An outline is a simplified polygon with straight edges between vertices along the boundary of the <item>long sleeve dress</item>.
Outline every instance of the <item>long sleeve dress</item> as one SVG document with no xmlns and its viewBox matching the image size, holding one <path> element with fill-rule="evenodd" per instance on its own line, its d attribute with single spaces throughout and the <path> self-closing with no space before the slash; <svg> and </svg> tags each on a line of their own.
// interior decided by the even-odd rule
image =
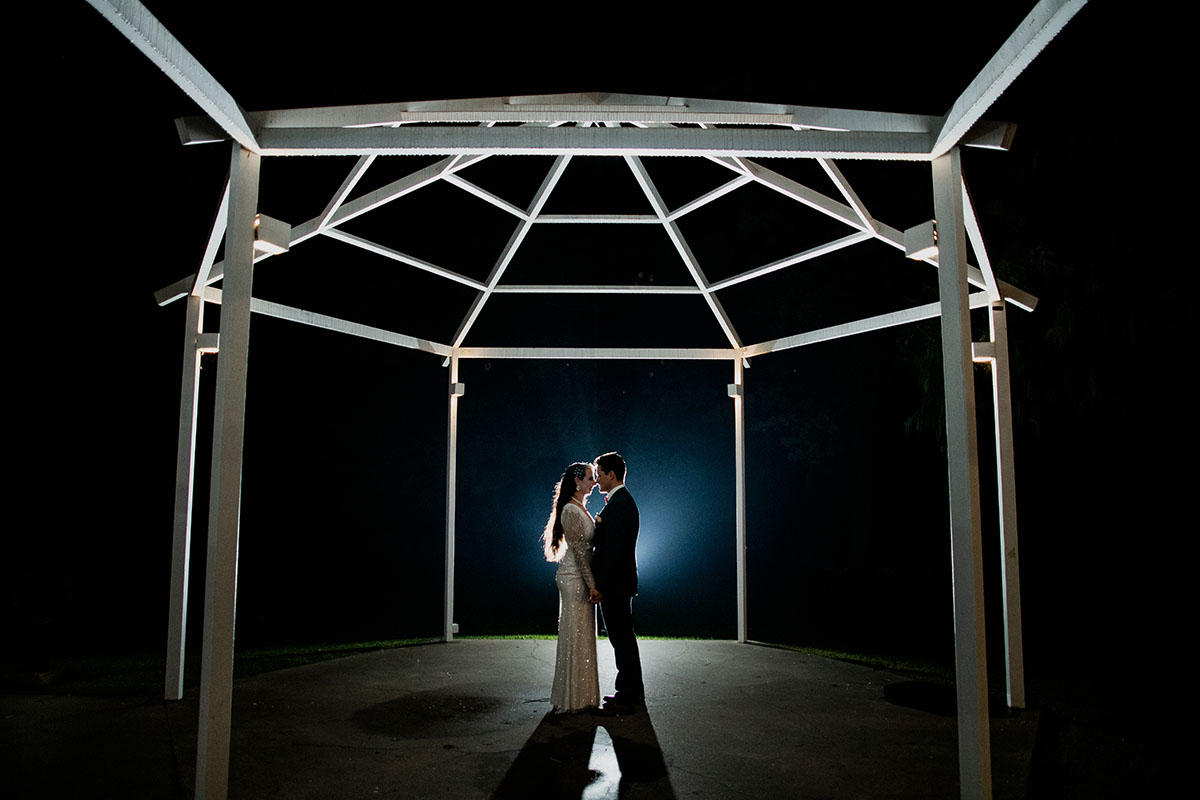
<svg viewBox="0 0 1200 800">
<path fill-rule="evenodd" d="M 590 513 L 570 502 L 561 513 L 566 551 L 559 563 L 556 578 L 560 596 L 559 623 L 555 672 L 551 695 L 551 703 L 556 712 L 576 711 L 600 705 L 596 647 L 596 607 L 589 600 L 589 592 L 595 585 L 591 570 L 591 549 L 595 528 Z"/>
</svg>

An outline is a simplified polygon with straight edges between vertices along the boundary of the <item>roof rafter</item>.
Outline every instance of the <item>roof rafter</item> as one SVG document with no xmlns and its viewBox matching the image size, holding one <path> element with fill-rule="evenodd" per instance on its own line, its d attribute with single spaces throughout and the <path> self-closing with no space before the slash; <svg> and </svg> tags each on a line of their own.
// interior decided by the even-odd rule
<svg viewBox="0 0 1200 800">
<path fill-rule="evenodd" d="M 559 156 L 555 160 L 531 202 L 526 217 L 520 221 L 496 262 L 483 289 L 473 302 L 454 337 L 453 346 L 459 348 L 521 244 L 537 218 L 565 169 L 571 160 L 571 156 Z"/>
<path fill-rule="evenodd" d="M 819 157 L 930 161 L 931 136 L 919 133 L 792 130 L 768 128 L 544 127 L 403 127 L 367 128 L 297 128 L 264 130 L 260 137 L 264 156 L 310 155 L 449 155 L 453 154 L 554 155 L 714 156 L 741 155 L 751 157 L 804 158 Z"/>
<path fill-rule="evenodd" d="M 333 217 L 370 166 L 374 163 L 377 156 L 372 154 L 361 156 L 334 195 L 330 200 L 320 218 L 319 229 L 329 226 Z"/>
<path fill-rule="evenodd" d="M 343 231 L 337 228 L 328 228 L 321 232 L 328 237 L 422 270 L 441 277 L 481 291 L 486 290 L 486 285 L 478 281 L 434 264 Z"/>
<path fill-rule="evenodd" d="M 860 231 L 774 262 L 747 271 L 711 284 L 708 289 L 715 292 L 759 277 L 796 264 L 819 257 L 874 237 L 870 231 Z"/>
<path fill-rule="evenodd" d="M 808 332 L 759 343 L 745 347 L 742 354 L 747 358 L 797 347 L 809 345 L 937 317 L 941 314 L 941 302 L 927 304 Z M 990 305 L 990 300 L 983 291 L 969 294 L 970 307 L 974 309 Z"/>
<path fill-rule="evenodd" d="M 633 156 L 625 156 L 626 161 L 654 210 L 662 221 L 664 228 L 710 308 L 722 330 L 734 348 L 743 346 L 740 339 L 721 303 L 713 294 L 709 288 L 708 282 L 696 258 L 679 227 L 677 222 L 670 220 L 665 204 L 640 158 Z"/>
<path fill-rule="evenodd" d="M 447 345 L 394 332 L 257 298 L 251 298 L 251 311 L 259 314 L 383 343 L 421 351 L 445 357 L 451 355 L 452 349 Z M 207 303 L 222 304 L 222 290 L 212 286 L 205 288 L 204 298 Z"/>
<path fill-rule="evenodd" d="M 1085 4 L 1088 0 L 1040 0 L 953 104 L 931 148 L 931 156 L 935 158 L 945 154 L 968 132 L 1002 93 Z"/>
<path fill-rule="evenodd" d="M 138 0 L 86 0 L 89 4 L 156 65 L 200 107 L 227 135 L 252 152 L 261 153 L 255 133 L 238 103 L 168 30 Z"/>
</svg>

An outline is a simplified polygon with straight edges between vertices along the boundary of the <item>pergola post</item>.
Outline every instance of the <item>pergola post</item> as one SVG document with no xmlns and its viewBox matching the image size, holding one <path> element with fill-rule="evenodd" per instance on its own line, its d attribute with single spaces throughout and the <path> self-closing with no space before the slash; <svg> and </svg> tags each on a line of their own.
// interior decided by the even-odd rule
<svg viewBox="0 0 1200 800">
<path fill-rule="evenodd" d="M 173 536 L 164 699 L 181 700 L 183 692 L 188 588 L 190 556 L 196 433 L 197 404 L 201 361 L 199 336 L 203 327 L 203 298 L 192 293 L 187 297 L 177 456 L 175 506 Z"/>
<path fill-rule="evenodd" d="M 935 216 L 937 220 L 938 274 L 946 413 L 955 636 L 960 792 L 963 798 L 991 798 L 992 791 L 988 708 L 978 466 L 970 318 L 967 275 L 967 250 L 963 211 L 961 155 L 958 147 L 932 161 Z"/>
<path fill-rule="evenodd" d="M 991 365 L 994 404 L 1002 577 L 1004 588 L 1005 661 L 1006 669 L 1007 701 L 1009 708 L 1025 708 L 1025 698 L 1019 569 L 1019 559 L 1012 420 L 1012 404 L 1008 357 L 1005 302 L 991 305 L 990 322 L 992 344 Z"/>
<path fill-rule="evenodd" d="M 449 360 L 450 373 L 449 384 L 447 455 L 446 522 L 443 641 L 452 642 L 455 631 L 454 614 L 455 519 L 456 513 L 456 462 L 457 440 L 457 416 L 458 400 L 465 392 L 464 384 L 458 382 L 459 359 L 457 355 L 452 355 Z"/>
<path fill-rule="evenodd" d="M 745 643 L 748 639 L 747 586 L 745 511 L 745 450 L 744 427 L 744 364 L 742 356 L 738 356 L 734 361 L 734 382 L 728 385 L 728 392 L 734 403 L 735 459 L 735 515 L 736 537 L 737 603 L 737 618 L 738 642 Z"/>
<path fill-rule="evenodd" d="M 234 144 L 230 172 L 230 197 L 226 238 L 220 342 L 217 377 L 207 557 L 203 644 L 195 798 L 222 800 L 227 796 L 233 672 L 237 565 L 246 384 L 253 270 L 254 225 L 257 205 L 260 156 Z"/>
</svg>

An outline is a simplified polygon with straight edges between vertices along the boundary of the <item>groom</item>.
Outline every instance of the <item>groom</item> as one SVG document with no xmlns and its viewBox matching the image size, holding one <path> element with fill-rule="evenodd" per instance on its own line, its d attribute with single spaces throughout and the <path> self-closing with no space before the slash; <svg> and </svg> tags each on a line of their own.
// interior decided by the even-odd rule
<svg viewBox="0 0 1200 800">
<path fill-rule="evenodd" d="M 598 712 L 605 715 L 633 714 L 645 698 L 639 651 L 633 625 L 632 600 L 638 589 L 636 546 L 639 528 L 639 515 L 637 505 L 625 485 L 626 463 L 617 452 L 609 452 L 596 459 L 596 473 L 600 491 L 606 495 L 606 506 L 596 517 L 592 570 L 596 588 L 591 590 L 590 601 L 600 604 L 600 609 L 614 652 L 617 670 L 615 695 L 605 697 L 605 707 Z"/>
</svg>

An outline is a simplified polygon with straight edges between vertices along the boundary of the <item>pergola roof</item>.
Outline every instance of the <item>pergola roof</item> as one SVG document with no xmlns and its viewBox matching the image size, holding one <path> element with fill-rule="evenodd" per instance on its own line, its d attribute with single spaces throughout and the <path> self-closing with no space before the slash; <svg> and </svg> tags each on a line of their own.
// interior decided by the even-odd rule
<svg viewBox="0 0 1200 800">
<path fill-rule="evenodd" d="M 287 219 L 293 248 L 321 238 L 426 274 L 454 287 L 448 296 L 428 299 L 458 321 L 453 331 L 406 329 L 402 321 L 370 326 L 347 312 L 322 313 L 258 297 L 254 311 L 446 356 L 475 357 L 594 357 L 713 358 L 747 357 L 938 316 L 939 303 L 878 299 L 890 290 L 871 286 L 856 318 L 746 338 L 737 318 L 758 310 L 730 311 L 725 298 L 780 272 L 872 240 L 904 252 L 904 230 L 870 212 L 876 195 L 857 191 L 838 162 L 845 160 L 930 161 L 956 145 L 1007 150 L 1016 126 L 982 119 L 988 107 L 1081 7 L 1082 0 L 1039 3 L 942 116 L 782 104 L 596 92 L 440 100 L 247 112 L 197 60 L 139 4 L 97 1 L 92 4 L 173 79 L 208 115 L 177 120 L 181 141 L 195 143 L 232 139 L 263 156 L 314 155 L 359 157 L 340 185 L 321 199 L 320 212 L 305 219 Z M 705 341 L 672 342 L 670 347 L 553 348 L 535 340 L 504 348 L 471 333 L 495 296 L 600 295 L 690 296 L 705 305 L 720 334 Z M 651 282 L 614 272 L 601 281 L 569 280 L 579 271 L 540 269 L 554 280 L 524 281 L 510 267 L 532 249 L 525 245 L 549 226 L 605 225 L 607 234 L 645 224 L 659 230 L 674 263 L 677 280 Z M 510 220 L 509 238 L 495 245 L 484 269 L 464 269 L 439 250 L 417 253 L 375 234 L 382 225 L 403 226 L 403 218 L 371 223 L 398 200 L 411 195 L 422 207 L 435 184 L 474 198 Z M 765 260 L 741 259 L 733 269 L 713 269 L 709 253 L 694 245 L 688 218 L 704 208 L 704 228 L 727 224 L 714 212 L 754 193 L 756 188 L 795 204 L 789 227 L 831 232 Z M 552 199 L 573 159 L 595 156 L 622 158 L 641 195 L 615 212 L 591 213 L 554 209 Z M 1037 299 L 994 276 L 975 211 L 964 183 L 965 214 L 973 261 L 969 268 L 972 308 L 1004 299 L 1029 310 Z M 157 292 L 162 304 L 207 286 L 206 299 L 219 302 L 224 263 L 217 260 L 224 226 L 223 204 L 199 271 Z M 531 198 L 476 178 L 480 164 L 499 156 L 525 156 L 541 183 Z M 703 178 L 704 190 L 681 195 L 646 159 L 665 156 L 691 157 L 720 167 L 721 179 Z M 365 192 L 378 158 L 399 155 L 438 159 Z M 480 205 L 458 203 L 439 220 L 448 239 L 479 228 Z M 775 159 L 811 159 L 821 167 L 820 181 L 799 179 Z M 923 259 L 936 266 L 936 253 Z"/>
<path fill-rule="evenodd" d="M 456 100 L 257 112 L 246 118 L 264 155 L 358 155 L 358 161 L 318 214 L 293 226 L 289 238 L 292 248 L 321 236 L 467 288 L 475 294 L 467 308 L 447 308 L 460 321 L 448 341 L 434 341 L 266 301 L 255 301 L 259 312 L 446 356 L 479 357 L 717 358 L 746 357 L 937 316 L 938 302 L 924 303 L 763 341 L 745 341 L 721 299 L 726 290 L 864 242 L 877 241 L 899 250 L 895 260 L 903 265 L 904 232 L 873 216 L 832 155 L 874 159 L 928 160 L 935 154 L 943 131 L 955 127 L 950 119 L 925 116 L 665 97 L 588 93 Z M 500 295 L 690 295 L 706 305 L 723 338 L 722 347 L 614 348 L 495 347 L 469 336 L 492 297 Z M 469 274 L 347 229 L 409 194 L 423 199 L 439 183 L 499 210 L 511 222 L 511 235 L 495 254 L 487 273 Z M 607 230 L 652 225 L 673 252 L 682 281 L 670 284 L 579 281 L 570 269 L 540 270 L 564 276 L 551 283 L 513 282 L 510 268 L 534 228 L 599 225 Z M 744 263 L 733 273 L 711 278 L 681 224 L 690 214 L 747 194 L 752 186 L 763 188 L 793 203 L 797 228 L 819 218 L 836 222 L 837 235 L 765 263 Z M 620 197 L 621 213 L 548 213 L 547 207 L 574 158 L 606 155 L 631 177 L 640 197 Z M 1037 299 L 995 277 L 964 185 L 971 243 L 978 263 L 969 270 L 975 308 L 1004 298 L 1029 310 Z M 530 199 L 519 198 L 507 188 L 490 190 L 474 179 L 480 164 L 497 155 L 552 156 L 548 169 L 542 158 L 521 159 L 542 181 Z M 686 156 L 719 166 L 700 181 L 711 187 L 670 205 L 664 196 L 681 197 L 679 189 L 666 192 L 648 165 L 648 156 Z M 378 157 L 398 154 L 442 157 L 370 191 L 355 191 Z M 223 219 L 219 213 L 204 269 L 158 292 L 161 304 L 186 295 L 199 283 L 210 287 L 223 276 L 223 264 L 215 260 Z M 815 158 L 833 192 L 813 188 L 751 157 Z M 965 144 L 1005 150 L 1014 126 L 983 121 L 969 126 Z M 186 144 L 227 138 L 206 119 L 179 119 L 180 136 Z M 443 221 L 446 231 L 471 231 L 477 204 Z M 208 288 L 208 298 L 219 301 L 218 291 Z M 923 258 L 936 266 L 936 253 Z"/>
</svg>

